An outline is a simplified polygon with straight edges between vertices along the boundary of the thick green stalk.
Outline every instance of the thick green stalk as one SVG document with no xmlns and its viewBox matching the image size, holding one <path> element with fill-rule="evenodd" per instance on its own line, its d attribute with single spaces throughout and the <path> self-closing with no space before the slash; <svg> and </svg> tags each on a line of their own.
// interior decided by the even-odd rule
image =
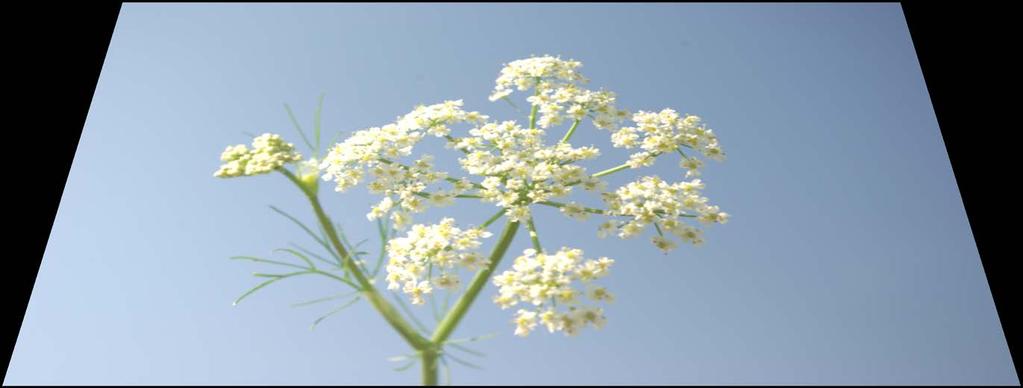
<svg viewBox="0 0 1023 388">
<path fill-rule="evenodd" d="M 487 267 L 478 272 L 463 295 L 459 299 L 438 325 L 433 334 L 431 340 L 432 344 L 443 344 L 452 333 L 478 295 L 489 280 L 491 275 L 507 251 L 520 225 L 517 221 L 509 221 L 502 232 L 496 245 L 491 253 Z"/>
<path fill-rule="evenodd" d="M 430 349 L 419 352 L 422 360 L 422 385 L 427 386 L 434 386 L 438 385 L 438 369 L 437 365 L 439 356 L 437 351 L 433 349 Z"/>
</svg>

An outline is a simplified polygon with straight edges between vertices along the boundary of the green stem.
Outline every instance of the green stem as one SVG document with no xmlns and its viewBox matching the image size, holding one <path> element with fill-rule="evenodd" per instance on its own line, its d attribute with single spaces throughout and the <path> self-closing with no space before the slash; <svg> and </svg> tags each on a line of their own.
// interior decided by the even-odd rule
<svg viewBox="0 0 1023 388">
<path fill-rule="evenodd" d="M 506 225 L 500 237 L 489 258 L 489 262 L 486 268 L 477 273 L 464 293 L 436 327 L 431 339 L 432 344 L 441 344 L 447 340 L 487 282 L 508 249 L 519 227 L 519 222 L 510 221 Z"/>
<path fill-rule="evenodd" d="M 553 201 L 542 201 L 535 204 L 555 207 L 557 208 L 561 208 L 567 205 L 567 204 L 561 202 Z M 594 214 L 605 214 L 606 212 L 605 210 L 587 207 L 581 207 L 586 212 Z"/>
<path fill-rule="evenodd" d="M 479 227 L 484 228 L 485 228 L 492 224 L 492 223 L 496 221 L 502 216 L 503 216 L 506 210 L 502 208 L 503 209 L 499 211 L 488 219 Z"/>
<path fill-rule="evenodd" d="M 542 247 L 538 238 L 538 234 L 535 227 L 532 216 L 530 217 L 527 222 L 526 226 L 534 249 L 539 253 L 543 253 Z"/>
<path fill-rule="evenodd" d="M 620 165 L 609 169 L 607 169 L 599 172 L 592 175 L 594 177 L 599 177 L 607 175 L 624 170 L 630 168 L 629 163 L 624 163 Z"/>
<path fill-rule="evenodd" d="M 537 104 L 533 104 L 531 109 L 529 119 L 529 129 L 536 129 L 535 125 L 536 117 L 538 111 L 539 105 Z M 534 87 L 535 93 L 533 94 L 537 97 L 540 93 L 538 86 L 539 86 L 539 78 L 537 78 L 536 83 Z"/>
<path fill-rule="evenodd" d="M 560 142 L 563 143 L 568 142 L 568 141 L 572 136 L 576 130 L 581 121 L 582 120 L 575 120 L 572 125 L 569 129 L 568 131 L 561 140 Z"/>
<path fill-rule="evenodd" d="M 533 105 L 530 114 L 529 119 L 530 125 L 529 129 L 535 129 L 536 113 L 537 115 L 539 105 Z"/>
<path fill-rule="evenodd" d="M 621 165 L 607 169 L 591 175 L 591 177 L 600 177 L 631 168 L 628 163 L 623 163 Z M 581 183 L 581 181 L 575 181 L 567 184 L 568 186 L 572 186 Z M 656 158 L 662 154 L 659 152 L 653 152 L 652 157 Z"/>
<path fill-rule="evenodd" d="M 439 353 L 435 350 L 430 350 L 420 351 L 422 362 L 422 385 L 427 386 L 434 386 L 438 385 L 438 371 L 437 364 Z"/>
<path fill-rule="evenodd" d="M 344 266 L 354 277 L 359 285 L 363 294 L 370 303 L 383 317 L 413 348 L 420 350 L 433 348 L 433 344 L 417 332 L 400 314 L 376 289 L 365 276 L 359 267 L 355 264 L 350 255 L 341 243 L 333 224 L 323 210 L 316 194 L 310 191 L 288 170 L 281 168 L 280 171 L 300 188 L 309 200 L 320 224 L 325 230 L 331 244 L 341 257 Z"/>
</svg>

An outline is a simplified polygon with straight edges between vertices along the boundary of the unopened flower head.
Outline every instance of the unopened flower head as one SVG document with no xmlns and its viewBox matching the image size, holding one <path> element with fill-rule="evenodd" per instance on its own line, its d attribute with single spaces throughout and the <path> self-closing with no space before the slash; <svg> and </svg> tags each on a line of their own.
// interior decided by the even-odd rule
<svg viewBox="0 0 1023 388">
<path fill-rule="evenodd" d="M 243 176 L 249 176 L 269 173 L 287 164 L 302 160 L 301 155 L 295 151 L 293 144 L 284 141 L 278 134 L 266 133 L 252 139 L 252 150 L 242 144 L 227 147 L 220 157 L 224 164 L 215 172 L 213 176 L 225 178 Z"/>
</svg>

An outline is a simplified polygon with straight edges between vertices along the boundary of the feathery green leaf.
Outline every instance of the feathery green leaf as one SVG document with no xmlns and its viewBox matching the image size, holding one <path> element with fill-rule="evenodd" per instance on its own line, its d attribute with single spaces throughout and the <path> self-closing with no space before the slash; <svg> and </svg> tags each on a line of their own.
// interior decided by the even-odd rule
<svg viewBox="0 0 1023 388">
<path fill-rule="evenodd" d="M 486 357 L 486 354 L 483 353 L 466 347 L 461 345 L 451 343 L 447 344 L 449 345 L 453 348 L 464 352 L 478 357 Z"/>
<path fill-rule="evenodd" d="M 397 303 L 399 307 L 418 328 L 424 332 L 429 333 L 430 331 L 422 322 L 418 320 L 414 313 L 401 298 L 398 294 L 392 293 L 392 296 Z"/>
<path fill-rule="evenodd" d="M 357 302 L 361 299 L 361 296 L 357 296 L 350 301 L 331 311 L 315 320 L 313 324 L 311 325 L 310 330 L 313 330 L 321 322 L 327 318 L 341 311 Z"/>
<path fill-rule="evenodd" d="M 314 129 L 315 145 L 314 156 L 319 157 L 320 148 L 321 144 L 321 120 L 324 94 L 320 93 L 322 94 L 318 97 L 317 107 L 314 116 Z"/>
<path fill-rule="evenodd" d="M 274 278 L 261 283 L 254 287 L 243 294 L 234 301 L 232 305 L 237 305 L 245 298 L 262 288 L 280 279 L 281 278 Z"/>
<path fill-rule="evenodd" d="M 314 264 L 308 257 L 303 254 L 291 249 L 287 248 L 279 248 L 274 250 L 274 252 L 282 251 L 285 252 L 290 253 L 295 256 L 299 258 L 308 264 L 309 268 L 316 269 Z"/>
<path fill-rule="evenodd" d="M 308 268 L 297 265 L 289 263 L 272 260 L 255 257 L 247 256 L 234 256 L 229 259 L 236 260 L 247 260 L 257 262 L 272 264 L 291 267 L 303 269 L 307 269 Z"/>
<path fill-rule="evenodd" d="M 454 356 L 450 353 L 444 353 L 443 357 L 450 358 L 451 360 L 456 362 L 460 364 L 471 368 L 480 370 L 484 369 L 483 367 L 458 358 Z"/>
<path fill-rule="evenodd" d="M 285 102 L 284 106 L 287 112 L 292 123 L 300 135 L 303 141 L 309 149 L 313 150 L 315 149 L 312 144 L 307 137 L 301 127 L 292 110 L 289 105 Z"/>
<path fill-rule="evenodd" d="M 359 293 L 359 291 L 352 291 L 354 292 L 342 293 L 330 296 L 293 304 L 292 303 L 291 307 L 301 307 L 324 302 L 343 298 L 355 295 Z"/>
</svg>

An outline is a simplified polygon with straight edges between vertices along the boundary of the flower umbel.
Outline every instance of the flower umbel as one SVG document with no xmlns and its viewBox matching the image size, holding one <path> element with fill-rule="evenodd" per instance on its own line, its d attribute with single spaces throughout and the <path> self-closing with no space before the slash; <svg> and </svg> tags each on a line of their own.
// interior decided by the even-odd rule
<svg viewBox="0 0 1023 388">
<path fill-rule="evenodd" d="M 454 219 L 444 218 L 440 223 L 433 225 L 413 225 L 405 237 L 394 238 L 387 244 L 387 251 L 390 258 L 386 268 L 388 288 L 394 290 L 401 288 L 410 297 L 413 304 L 423 304 L 422 295 L 431 293 L 434 285 L 439 288 L 455 288 L 459 283 L 455 270 L 459 267 L 477 270 L 483 263 L 482 255 L 475 250 L 481 245 L 480 239 L 492 236 L 490 232 L 477 228 L 463 230 L 454 226 Z"/>
<path fill-rule="evenodd" d="M 299 219 L 276 209 L 300 226 L 330 254 L 321 256 L 301 248 L 281 250 L 301 259 L 306 266 L 247 256 L 252 261 L 303 269 L 280 274 L 256 274 L 267 279 L 244 296 L 272 282 L 305 274 L 321 274 L 355 289 L 355 300 L 365 298 L 415 351 L 422 364 L 424 384 L 436 384 L 438 359 L 444 362 L 450 336 L 488 282 L 498 286 L 493 301 L 503 309 L 513 309 L 514 335 L 524 337 L 539 328 L 574 336 L 586 327 L 601 328 L 606 324 L 605 306 L 616 298 L 599 283 L 615 261 L 606 257 L 586 260 L 581 249 L 562 247 L 556 251 L 544 250 L 539 206 L 553 207 L 564 216 L 582 221 L 600 217 L 597 237 L 631 238 L 647 233 L 653 245 L 667 254 L 683 243 L 699 245 L 705 242 L 701 225 L 723 224 L 731 217 L 703 195 L 704 182 L 700 179 L 705 160 L 723 161 L 725 156 L 717 136 L 700 117 L 671 109 L 630 111 L 618 107 L 618 96 L 609 90 L 589 88 L 578 61 L 545 54 L 508 62 L 499 73 L 489 99 L 508 101 L 519 91 L 531 110 L 526 120 L 494 120 L 478 112 L 463 109 L 463 100 L 449 100 L 430 105 L 420 105 L 389 123 L 358 130 L 321 154 L 319 108 L 315 117 L 313 142 L 305 134 L 292 114 L 291 118 L 313 156 L 305 161 L 292 144 L 269 132 L 253 139 L 251 146 L 241 144 L 227 147 L 221 154 L 222 165 L 213 175 L 226 178 L 279 172 L 300 187 L 312 206 L 319 229 L 306 227 Z M 376 222 L 382 243 L 378 262 L 369 264 L 362 256 L 367 253 L 349 242 L 322 209 L 318 189 L 319 181 L 332 182 L 336 192 L 345 192 L 364 183 L 369 193 L 380 197 L 365 210 L 366 219 Z M 446 216 L 433 225 L 412 222 L 428 209 L 447 206 L 468 200 L 495 207 L 498 212 L 474 227 L 458 228 L 454 219 Z M 646 174 L 616 188 L 608 189 L 607 175 L 654 166 L 659 157 L 678 155 L 677 164 L 682 180 Z M 580 130 L 607 134 L 612 147 L 632 150 L 627 157 L 607 164 L 595 173 L 585 167 L 603 155 L 599 147 L 572 138 Z M 431 154 L 415 151 L 423 141 L 436 141 L 457 156 L 457 166 L 446 167 Z M 526 229 L 532 248 L 524 250 L 503 272 L 499 267 L 519 229 Z M 407 297 L 413 305 L 432 304 L 437 324 L 431 335 L 403 302 Z M 504 228 L 488 256 L 480 252 L 484 239 L 493 236 L 487 228 L 504 218 Z M 404 312 L 397 310 L 377 289 L 381 268 L 389 291 L 393 291 Z M 461 294 L 453 305 L 446 302 L 439 313 L 433 294 L 443 289 L 446 297 Z M 599 195 L 600 205 L 589 205 L 571 196 L 578 193 Z M 311 257 L 334 267 L 321 271 Z M 475 272 L 470 281 L 459 275 Z"/>
<path fill-rule="evenodd" d="M 684 218 L 695 218 L 704 223 L 726 223 L 729 214 L 720 211 L 718 207 L 709 205 L 707 198 L 699 195 L 703 185 L 700 179 L 670 184 L 655 176 L 645 176 L 639 180 L 628 184 L 611 193 L 604 193 L 603 198 L 608 207 L 607 213 L 611 215 L 627 216 L 632 219 L 622 223 L 602 225 L 597 234 L 607 235 L 610 229 L 617 228 L 619 238 L 629 238 L 638 234 L 648 225 L 655 225 L 660 235 L 653 238 L 654 244 L 660 249 L 667 251 L 674 249 L 677 245 L 663 236 L 663 231 L 670 232 L 686 242 L 698 245 L 703 242 L 699 229 L 684 223 Z"/>
<path fill-rule="evenodd" d="M 602 308 L 584 304 L 584 298 L 594 302 L 610 302 L 613 298 L 605 288 L 592 285 L 593 281 L 605 276 L 614 260 L 604 257 L 584 261 L 582 250 L 564 247 L 554 254 L 539 253 L 533 249 L 527 249 L 514 261 L 512 269 L 494 277 L 493 283 L 499 287 L 499 293 L 494 300 L 503 310 L 520 304 L 529 304 L 532 309 L 519 309 L 515 321 L 517 326 L 515 335 L 527 336 L 535 326 L 537 316 L 550 332 L 561 331 L 568 335 L 574 335 L 583 327 L 588 324 L 596 328 L 602 327 L 605 321 Z"/>
</svg>

